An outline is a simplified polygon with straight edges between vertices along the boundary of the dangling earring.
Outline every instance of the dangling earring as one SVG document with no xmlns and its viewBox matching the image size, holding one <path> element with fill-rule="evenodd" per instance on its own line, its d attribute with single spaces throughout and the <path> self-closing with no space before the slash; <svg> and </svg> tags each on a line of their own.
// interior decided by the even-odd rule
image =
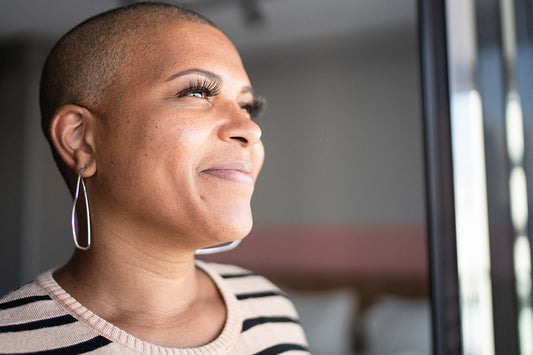
<svg viewBox="0 0 533 355">
<path fill-rule="evenodd" d="M 72 210 L 71 220 L 71 224 L 72 228 L 73 238 L 76 248 L 83 250 L 88 250 L 91 245 L 91 234 L 90 219 L 88 198 L 84 181 L 81 175 L 86 169 L 85 167 L 80 170 L 78 176 L 76 186 L 75 193 Z M 87 227 L 87 245 L 86 247 L 79 245 L 76 229 L 76 207 L 79 195 L 80 185 L 80 181 L 82 186 L 85 202 L 86 209 Z"/>
<path fill-rule="evenodd" d="M 195 252 L 196 255 L 205 255 L 218 253 L 232 250 L 234 249 L 240 244 L 241 240 L 238 240 L 226 245 L 219 247 L 208 248 L 200 249 Z"/>
</svg>

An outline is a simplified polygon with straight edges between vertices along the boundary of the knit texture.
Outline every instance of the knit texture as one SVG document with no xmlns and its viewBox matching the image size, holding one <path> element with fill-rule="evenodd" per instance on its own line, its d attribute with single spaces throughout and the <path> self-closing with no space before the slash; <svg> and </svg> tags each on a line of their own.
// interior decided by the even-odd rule
<svg viewBox="0 0 533 355">
<path fill-rule="evenodd" d="M 35 281 L 20 288 L 0 299 L 0 354 L 48 353 L 75 354 L 87 353 L 96 354 L 165 354 L 194 355 L 209 354 L 213 355 L 230 354 L 309 354 L 305 336 L 299 324 L 297 313 L 289 299 L 274 285 L 264 278 L 236 266 L 208 263 L 197 261 L 197 267 L 204 271 L 215 283 L 225 302 L 227 315 L 224 327 L 220 335 L 210 343 L 197 348 L 172 348 L 156 345 L 135 337 L 101 318 L 85 307 L 72 297 L 52 278 L 52 270 L 41 274 Z"/>
</svg>

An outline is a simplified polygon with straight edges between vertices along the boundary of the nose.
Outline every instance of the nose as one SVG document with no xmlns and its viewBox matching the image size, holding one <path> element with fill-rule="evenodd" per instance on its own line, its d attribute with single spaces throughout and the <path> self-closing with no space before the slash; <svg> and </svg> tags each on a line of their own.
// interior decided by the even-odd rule
<svg viewBox="0 0 533 355">
<path fill-rule="evenodd" d="M 259 126 L 254 121 L 250 119 L 249 115 L 242 111 L 242 109 L 237 105 L 237 107 L 228 112 L 225 119 L 218 132 L 220 139 L 230 142 L 236 141 L 245 146 L 252 146 L 260 141 L 262 132 Z"/>
</svg>

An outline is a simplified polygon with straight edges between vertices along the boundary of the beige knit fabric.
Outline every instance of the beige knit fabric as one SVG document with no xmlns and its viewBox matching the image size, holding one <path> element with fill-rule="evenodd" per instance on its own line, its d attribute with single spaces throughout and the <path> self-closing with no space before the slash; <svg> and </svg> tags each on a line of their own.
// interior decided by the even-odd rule
<svg viewBox="0 0 533 355">
<path fill-rule="evenodd" d="M 193 355 L 210 354 L 214 355 L 231 354 L 308 354 L 305 336 L 298 322 L 298 316 L 292 304 L 277 287 L 264 278 L 236 266 L 206 263 L 198 261 L 197 266 L 209 275 L 216 285 L 223 297 L 227 310 L 227 318 L 222 332 L 214 341 L 201 347 L 182 349 L 163 347 L 139 339 L 108 322 L 84 307 L 59 286 L 52 276 L 52 271 L 45 272 L 33 282 L 14 291 L 0 300 L 0 354 L 38 353 L 51 350 L 57 353 L 74 354 L 86 353 L 97 354 L 167 354 Z"/>
</svg>

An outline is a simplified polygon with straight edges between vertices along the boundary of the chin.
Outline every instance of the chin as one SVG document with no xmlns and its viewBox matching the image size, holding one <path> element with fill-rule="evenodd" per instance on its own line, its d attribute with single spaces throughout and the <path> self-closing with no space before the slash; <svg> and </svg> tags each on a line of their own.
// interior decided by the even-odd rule
<svg viewBox="0 0 533 355">
<path fill-rule="evenodd" d="M 240 239 L 238 240 L 245 238 L 251 231 L 253 226 L 253 222 L 250 218 L 250 222 L 245 225 L 246 226 L 241 226 L 241 228 L 237 231 L 235 233 L 235 240 Z"/>
<path fill-rule="evenodd" d="M 251 212 L 244 215 L 237 216 L 233 215 L 226 215 L 223 219 L 214 230 L 212 235 L 216 236 L 217 244 L 231 242 L 245 238 L 249 234 L 251 230 L 253 225 L 253 221 L 252 217 Z"/>
<path fill-rule="evenodd" d="M 251 230 L 253 225 L 253 221 L 251 217 L 245 221 L 240 221 L 240 223 L 236 223 L 232 225 L 229 229 L 229 233 L 227 235 L 229 239 L 228 240 L 228 241 L 232 241 L 239 240 L 244 238 L 249 234 Z"/>
</svg>

